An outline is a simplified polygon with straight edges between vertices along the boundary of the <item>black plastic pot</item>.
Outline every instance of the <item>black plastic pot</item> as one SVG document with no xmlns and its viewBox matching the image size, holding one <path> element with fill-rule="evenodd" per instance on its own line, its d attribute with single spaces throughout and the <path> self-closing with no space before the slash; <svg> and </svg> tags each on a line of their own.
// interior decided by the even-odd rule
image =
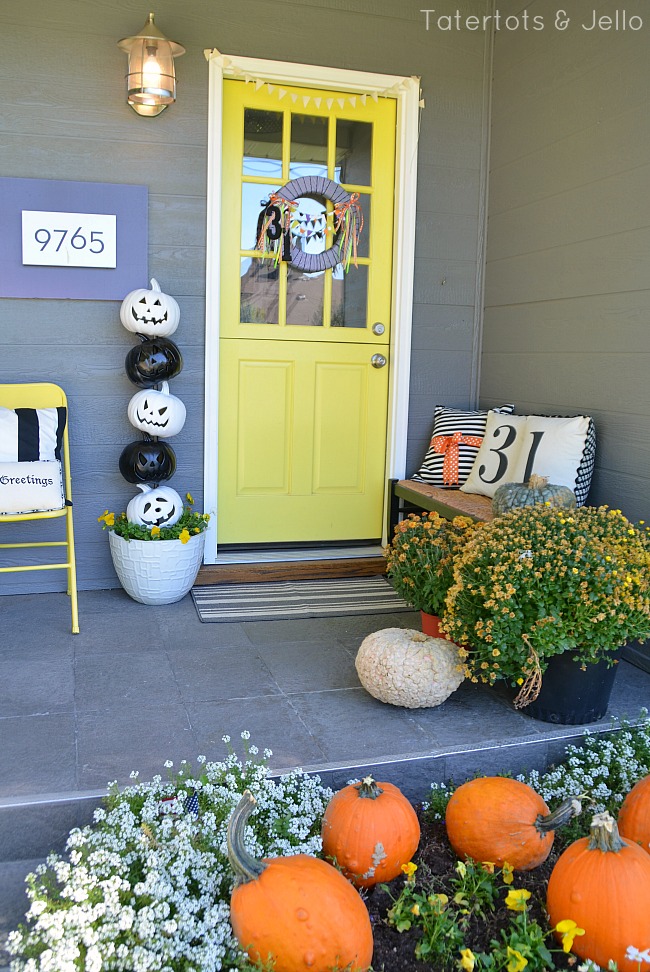
<svg viewBox="0 0 650 972">
<path fill-rule="evenodd" d="M 587 665 L 583 671 L 579 663 L 572 660 L 573 652 L 568 651 L 551 658 L 542 678 L 542 685 L 538 698 L 518 711 L 540 721 L 566 725 L 578 725 L 597 721 L 605 716 L 618 668 L 618 664 L 610 665 L 607 660 Z M 500 686 L 496 693 L 513 700 L 518 690 Z M 620 657 L 620 650 L 612 653 L 612 660 Z"/>
</svg>

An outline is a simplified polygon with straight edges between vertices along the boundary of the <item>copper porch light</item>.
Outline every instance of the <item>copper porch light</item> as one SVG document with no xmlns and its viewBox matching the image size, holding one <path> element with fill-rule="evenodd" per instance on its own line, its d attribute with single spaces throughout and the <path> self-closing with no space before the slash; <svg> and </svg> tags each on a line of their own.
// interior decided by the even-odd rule
<svg viewBox="0 0 650 972">
<path fill-rule="evenodd" d="M 127 90 L 127 102 L 139 115 L 154 116 L 162 112 L 167 105 L 175 102 L 176 92 L 174 58 L 185 53 L 185 48 L 179 44 L 166 38 L 154 23 L 154 14 L 150 13 L 148 19 L 139 34 L 119 40 L 118 46 L 128 54 Z"/>
</svg>

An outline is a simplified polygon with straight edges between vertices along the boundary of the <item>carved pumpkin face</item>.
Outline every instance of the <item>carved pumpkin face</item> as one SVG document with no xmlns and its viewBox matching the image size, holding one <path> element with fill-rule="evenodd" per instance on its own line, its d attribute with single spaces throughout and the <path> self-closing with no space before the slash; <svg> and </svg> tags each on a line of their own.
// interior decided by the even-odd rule
<svg viewBox="0 0 650 972">
<path fill-rule="evenodd" d="M 179 323 L 180 309 L 174 298 L 162 292 L 156 280 L 151 279 L 151 290 L 143 289 L 138 289 L 131 292 L 124 298 L 120 311 L 120 319 L 125 328 L 132 332 L 148 336 L 168 336 L 175 332 Z"/>
<path fill-rule="evenodd" d="M 143 492 L 137 495 L 128 504 L 126 514 L 129 522 L 149 527 L 156 526 L 160 527 L 171 526 L 177 522 L 183 511 L 183 503 L 181 498 L 175 490 L 168 486 L 153 486 L 146 484 L 139 484 L 138 488 Z"/>
<path fill-rule="evenodd" d="M 143 342 L 133 348 L 127 353 L 125 361 L 125 368 L 127 375 L 131 382 L 140 387 L 149 388 L 162 381 L 172 379 L 181 372 L 183 365 L 183 359 L 179 348 L 174 342 L 166 338 L 154 338 Z"/>
<path fill-rule="evenodd" d="M 137 392 L 130 400 L 127 411 L 129 420 L 134 427 L 148 434 L 153 437 L 166 438 L 176 435 L 182 430 L 186 417 L 186 408 L 180 399 L 173 395 L 169 394 L 167 382 L 163 382 L 161 390 L 145 390 Z"/>
<path fill-rule="evenodd" d="M 159 483 L 170 479 L 174 474 L 176 467 L 176 457 L 173 448 L 164 441 L 157 442 L 139 441 L 130 442 L 123 450 L 119 460 L 119 469 L 124 479 L 131 483 Z"/>
</svg>

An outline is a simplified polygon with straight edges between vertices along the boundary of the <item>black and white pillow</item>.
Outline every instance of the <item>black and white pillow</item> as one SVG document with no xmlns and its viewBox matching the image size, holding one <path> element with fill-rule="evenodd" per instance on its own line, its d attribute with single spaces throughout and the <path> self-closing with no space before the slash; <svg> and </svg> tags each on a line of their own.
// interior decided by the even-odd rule
<svg viewBox="0 0 650 972">
<path fill-rule="evenodd" d="M 468 411 L 438 406 L 434 412 L 434 423 L 430 445 L 421 467 L 412 479 L 442 488 L 457 488 L 465 482 L 470 473 L 480 446 L 476 440 L 484 438 L 488 411 Z M 493 411 L 502 414 L 511 414 L 514 410 L 514 405 L 506 404 Z M 461 439 L 456 444 L 453 454 L 449 451 L 455 435 L 458 439 L 458 433 Z M 445 475 L 445 459 L 447 459 L 447 475 Z"/>
<path fill-rule="evenodd" d="M 550 416 L 536 415 L 501 417 L 491 412 L 487 421 L 485 435 L 469 477 L 460 489 L 466 492 L 492 496 L 500 485 L 511 482 L 520 483 L 528 481 L 532 473 L 547 477 L 550 483 L 569 487 L 575 492 L 577 504 L 582 506 L 587 499 L 595 461 L 596 435 L 593 419 L 588 416 Z"/>
<path fill-rule="evenodd" d="M 8 409 L 0 406 L 0 514 L 18 514 L 62 509 L 65 503 L 61 461 L 61 452 L 66 419 L 65 407 L 36 409 L 28 408 Z"/>
<path fill-rule="evenodd" d="M 63 437 L 66 419 L 66 407 L 36 409 L 24 408 L 11 409 L 0 407 L 0 462 L 29 461 L 60 461 Z"/>
</svg>

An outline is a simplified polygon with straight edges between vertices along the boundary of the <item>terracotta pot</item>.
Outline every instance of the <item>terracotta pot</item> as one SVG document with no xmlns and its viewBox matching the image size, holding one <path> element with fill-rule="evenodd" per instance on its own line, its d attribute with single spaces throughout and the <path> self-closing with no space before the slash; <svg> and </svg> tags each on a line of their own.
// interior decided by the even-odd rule
<svg viewBox="0 0 650 972">
<path fill-rule="evenodd" d="M 421 617 L 421 624 L 423 633 L 432 637 L 444 639 L 445 635 L 441 627 L 440 617 L 420 610 Z"/>
</svg>

